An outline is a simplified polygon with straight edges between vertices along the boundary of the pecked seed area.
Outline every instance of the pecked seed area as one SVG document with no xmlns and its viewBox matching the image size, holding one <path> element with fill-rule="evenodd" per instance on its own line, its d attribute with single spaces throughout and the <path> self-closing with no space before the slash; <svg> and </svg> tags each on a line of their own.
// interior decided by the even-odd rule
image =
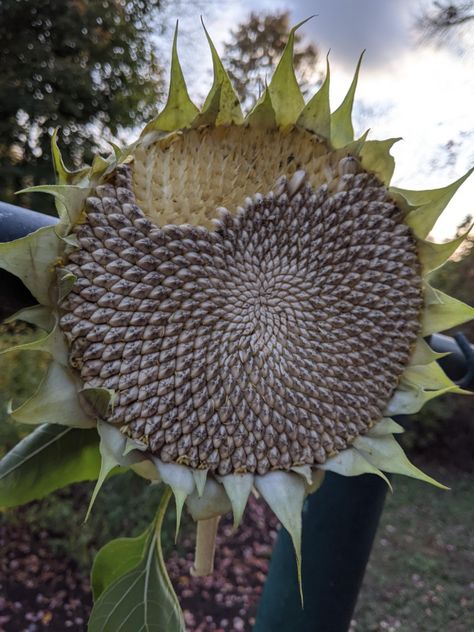
<svg viewBox="0 0 474 632">
<path fill-rule="evenodd" d="M 313 190 L 301 170 L 288 179 L 280 176 L 272 192 L 247 198 L 242 208 L 217 210 L 213 229 L 190 225 L 156 226 L 135 203 L 131 166 L 118 166 L 108 184 L 97 187 L 75 232 L 80 247 L 69 252 L 66 268 L 77 277 L 71 293 L 62 301 L 60 325 L 70 346 L 70 362 L 85 386 L 113 389 L 116 393 L 113 411 L 107 419 L 165 462 L 175 462 L 220 473 L 258 472 L 317 464 L 345 448 L 379 421 L 409 359 L 419 328 L 419 313 L 422 305 L 421 276 L 414 239 L 385 188 L 373 174 L 348 168 L 342 159 L 337 184 L 329 182 Z"/>
</svg>

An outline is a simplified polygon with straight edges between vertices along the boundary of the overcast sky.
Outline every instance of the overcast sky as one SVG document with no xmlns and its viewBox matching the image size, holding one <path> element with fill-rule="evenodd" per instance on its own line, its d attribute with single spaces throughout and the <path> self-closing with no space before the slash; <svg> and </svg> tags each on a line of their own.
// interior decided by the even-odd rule
<svg viewBox="0 0 474 632">
<path fill-rule="evenodd" d="M 176 15 L 171 8 L 167 13 L 170 24 L 178 17 L 187 35 L 182 39 L 183 65 L 194 95 L 202 94 L 202 81 L 209 81 L 210 58 L 203 35 L 199 31 L 199 13 L 203 16 L 219 51 L 231 29 L 246 18 L 250 11 L 289 10 L 294 24 L 315 13 L 317 15 L 300 29 L 306 39 L 314 41 L 324 57 L 331 48 L 331 99 L 333 108 L 337 106 L 347 87 L 360 51 L 367 49 L 357 94 L 356 129 L 360 134 L 370 127 L 372 138 L 404 137 L 393 149 L 398 164 L 393 184 L 416 188 L 428 188 L 442 186 L 462 175 L 474 162 L 474 40 L 457 40 L 465 45 L 454 48 L 421 41 L 413 26 L 421 8 L 428 0 L 266 0 L 222 0 L 216 3 L 202 0 L 200 8 L 194 9 L 188 4 L 185 14 Z M 438 223 L 434 236 L 439 239 L 449 236 L 466 214 L 474 214 L 474 175 L 463 187 Z M 192 57 L 183 54 L 192 41 Z M 202 60 L 204 72 L 196 72 L 197 62 Z M 445 146 L 449 143 L 454 151 L 447 152 Z"/>
</svg>

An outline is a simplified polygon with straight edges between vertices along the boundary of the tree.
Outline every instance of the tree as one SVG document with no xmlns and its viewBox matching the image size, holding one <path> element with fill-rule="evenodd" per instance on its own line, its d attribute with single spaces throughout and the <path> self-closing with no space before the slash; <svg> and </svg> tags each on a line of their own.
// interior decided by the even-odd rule
<svg viewBox="0 0 474 632">
<path fill-rule="evenodd" d="M 417 21 L 418 27 L 429 37 L 444 37 L 466 26 L 474 20 L 474 0 L 459 0 L 452 2 L 446 2 L 436 1 L 432 3 L 431 7 L 427 8 L 422 12 Z"/>
<path fill-rule="evenodd" d="M 50 137 L 54 128 L 60 126 L 63 142 L 74 167 L 90 157 L 91 152 L 99 148 L 105 139 L 115 137 L 123 127 L 134 127 L 150 117 L 162 95 L 162 71 L 157 63 L 150 37 L 160 5 L 160 0 L 104 0 L 100 2 L 89 0 L 67 0 L 60 2 L 45 0 L 1 0 L 0 10 L 0 195 L 3 200 L 13 200 L 13 192 L 24 186 L 51 180 Z M 42 198 L 34 201 L 37 207 Z"/>
<path fill-rule="evenodd" d="M 248 107 L 252 105 L 258 97 L 256 90 L 262 92 L 265 86 L 266 79 L 270 77 L 284 49 L 290 28 L 288 12 L 260 14 L 252 12 L 247 21 L 239 24 L 235 30 L 231 32 L 230 41 L 224 44 L 223 62 L 243 104 Z M 296 32 L 294 62 L 298 77 L 305 90 L 309 81 L 315 83 L 314 73 L 318 55 L 316 47 L 312 44 L 301 47 L 301 35 Z"/>
</svg>

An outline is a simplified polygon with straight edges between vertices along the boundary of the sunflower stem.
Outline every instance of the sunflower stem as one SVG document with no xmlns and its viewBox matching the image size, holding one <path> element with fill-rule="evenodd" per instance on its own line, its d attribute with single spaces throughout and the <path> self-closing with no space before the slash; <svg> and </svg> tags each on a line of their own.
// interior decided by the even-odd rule
<svg viewBox="0 0 474 632">
<path fill-rule="evenodd" d="M 212 574 L 214 567 L 214 559 L 216 539 L 217 529 L 220 517 L 219 516 L 204 520 L 197 521 L 197 530 L 194 567 L 190 570 L 193 576 L 204 576 Z"/>
</svg>

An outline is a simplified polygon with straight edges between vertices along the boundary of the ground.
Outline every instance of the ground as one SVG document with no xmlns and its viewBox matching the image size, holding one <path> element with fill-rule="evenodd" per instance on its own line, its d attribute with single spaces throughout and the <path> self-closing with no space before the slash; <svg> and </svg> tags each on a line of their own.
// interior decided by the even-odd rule
<svg viewBox="0 0 474 632">
<path fill-rule="evenodd" d="M 395 477 L 393 495 L 389 494 L 350 632 L 471 632 L 474 628 L 474 553 L 472 525 L 474 521 L 474 475 L 428 466 L 427 470 L 452 488 L 448 493 L 402 477 Z M 34 505 L 0 515 L 0 548 L 4 551 L 0 567 L 0 630 L 4 632 L 85 631 L 91 600 L 87 571 L 88 553 L 99 544 L 86 536 L 76 549 L 68 541 L 78 539 L 81 517 L 77 506 L 82 505 L 86 491 L 81 488 L 79 493 L 61 493 L 58 504 L 65 514 L 58 517 L 57 505 L 54 512 Z M 233 535 L 229 518 L 222 519 L 216 562 L 216 573 L 212 578 L 194 579 L 189 576 L 193 544 L 191 532 L 185 527 L 179 546 L 168 555 L 170 573 L 184 609 L 188 632 L 251 631 L 278 527 L 277 523 L 261 500 L 252 500 L 241 529 Z M 127 523 L 124 528 L 132 534 L 134 525 Z M 113 492 L 103 502 L 112 502 Z"/>
</svg>

